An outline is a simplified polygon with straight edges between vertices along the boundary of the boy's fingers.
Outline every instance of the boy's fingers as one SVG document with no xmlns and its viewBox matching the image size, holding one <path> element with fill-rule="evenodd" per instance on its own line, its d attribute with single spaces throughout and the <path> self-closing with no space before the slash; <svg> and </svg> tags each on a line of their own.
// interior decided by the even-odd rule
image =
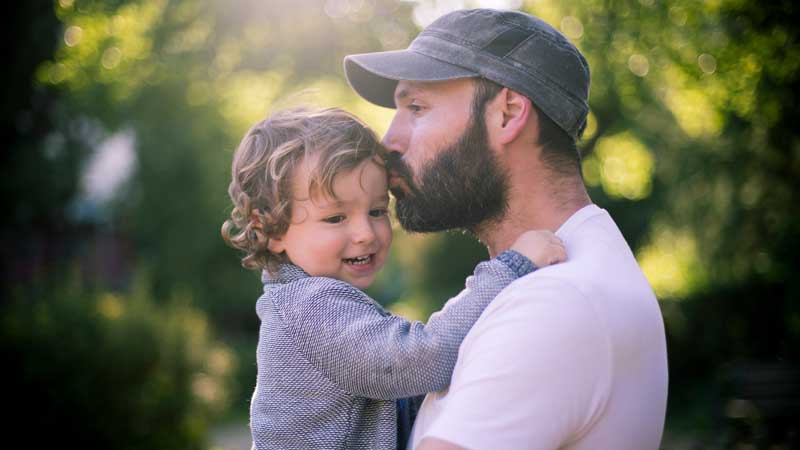
<svg viewBox="0 0 800 450">
<path fill-rule="evenodd" d="M 560 246 L 556 249 L 555 255 L 552 259 L 551 265 L 556 263 L 566 261 L 566 253 L 564 248 Z"/>
</svg>

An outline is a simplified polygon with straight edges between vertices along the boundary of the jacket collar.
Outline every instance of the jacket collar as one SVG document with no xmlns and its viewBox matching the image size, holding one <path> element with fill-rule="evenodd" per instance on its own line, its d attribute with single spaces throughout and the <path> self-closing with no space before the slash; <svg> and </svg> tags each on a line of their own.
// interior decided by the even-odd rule
<svg viewBox="0 0 800 450">
<path fill-rule="evenodd" d="M 277 285 L 290 283 L 310 276 L 300 267 L 292 264 L 281 264 L 275 274 L 263 269 L 261 279 L 265 289 Z"/>
</svg>

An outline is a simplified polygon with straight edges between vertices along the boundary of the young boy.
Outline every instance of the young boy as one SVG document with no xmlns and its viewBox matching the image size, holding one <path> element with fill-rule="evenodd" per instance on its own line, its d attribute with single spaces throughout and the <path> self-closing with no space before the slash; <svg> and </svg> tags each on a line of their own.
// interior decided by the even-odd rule
<svg viewBox="0 0 800 450">
<path fill-rule="evenodd" d="M 512 281 L 542 266 L 565 259 L 563 244 L 549 231 L 528 231 L 509 250 L 477 266 L 464 291 L 452 299 L 425 324 L 393 316 L 361 291 L 370 285 L 386 260 L 393 237 L 388 215 L 387 175 L 379 142 L 374 134 L 354 117 L 338 109 L 314 111 L 297 109 L 278 112 L 253 126 L 244 137 L 234 156 L 229 194 L 234 204 L 230 219 L 223 224 L 222 235 L 229 244 L 247 253 L 242 262 L 245 267 L 263 270 L 264 293 L 256 304 L 261 323 L 257 354 L 258 378 L 251 405 L 251 429 L 255 449 L 331 448 L 340 449 L 390 449 L 402 445 L 403 429 L 398 433 L 398 399 L 440 390 L 448 385 L 462 339 L 492 299 Z"/>
</svg>

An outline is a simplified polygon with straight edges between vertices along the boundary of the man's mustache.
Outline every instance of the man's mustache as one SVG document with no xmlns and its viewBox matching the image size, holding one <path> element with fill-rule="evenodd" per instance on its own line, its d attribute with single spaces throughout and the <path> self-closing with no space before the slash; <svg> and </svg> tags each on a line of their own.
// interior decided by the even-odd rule
<svg viewBox="0 0 800 450">
<path fill-rule="evenodd" d="M 402 179 L 404 183 L 412 192 L 416 190 L 414 185 L 410 167 L 403 161 L 401 152 L 391 151 L 385 157 L 385 161 L 386 167 L 391 177 L 397 177 Z M 397 199 L 403 199 L 408 193 L 399 188 L 390 189 Z"/>
<path fill-rule="evenodd" d="M 402 156 L 399 152 L 394 151 L 387 153 L 385 161 L 387 169 L 391 172 L 393 176 L 398 176 L 404 178 L 407 182 L 411 180 L 411 171 L 407 164 L 403 161 Z"/>
</svg>

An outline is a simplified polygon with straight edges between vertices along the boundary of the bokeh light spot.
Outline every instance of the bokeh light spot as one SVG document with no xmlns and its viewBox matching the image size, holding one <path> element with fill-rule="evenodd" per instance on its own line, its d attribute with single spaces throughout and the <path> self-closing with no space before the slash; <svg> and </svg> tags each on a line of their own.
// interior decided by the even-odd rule
<svg viewBox="0 0 800 450">
<path fill-rule="evenodd" d="M 661 226 L 656 226 L 649 243 L 638 252 L 637 258 L 645 275 L 659 298 L 669 298 L 678 299 L 683 298 L 692 292 L 699 284 L 703 278 L 704 274 L 702 266 L 699 261 L 696 240 L 690 233 Z"/>
<path fill-rule="evenodd" d="M 110 70 L 118 66 L 121 60 L 122 54 L 118 47 L 114 46 L 109 48 L 105 50 L 102 56 L 102 63 L 103 67 Z"/>
<path fill-rule="evenodd" d="M 722 117 L 712 103 L 707 93 L 697 89 L 670 89 L 666 91 L 665 102 L 675 116 L 678 123 L 687 135 L 694 138 L 702 136 L 714 136 L 720 134 L 722 127 Z"/>
<path fill-rule="evenodd" d="M 654 162 L 652 155 L 645 145 L 629 133 L 626 132 L 611 136 L 602 138 L 597 142 L 593 155 L 584 162 L 584 169 L 589 184 L 598 179 L 604 190 L 610 197 L 638 200 L 646 197 L 650 194 Z"/>
<path fill-rule="evenodd" d="M 53 64 L 50 68 L 49 73 L 49 81 L 54 84 L 58 84 L 62 82 L 66 77 L 67 71 L 66 66 L 62 63 Z"/>
<path fill-rule="evenodd" d="M 646 56 L 639 54 L 634 54 L 629 58 L 628 63 L 628 67 L 631 72 L 635 75 L 640 77 L 644 77 L 649 73 L 650 67 L 648 58 Z"/>
<path fill-rule="evenodd" d="M 83 36 L 83 31 L 80 27 L 76 26 L 71 26 L 66 29 L 64 36 L 64 42 L 68 47 L 72 47 L 80 43 Z"/>
<path fill-rule="evenodd" d="M 698 58 L 698 64 L 702 71 L 707 74 L 713 74 L 716 70 L 717 64 L 716 59 L 711 55 L 706 53 L 702 53 Z"/>
<path fill-rule="evenodd" d="M 110 320 L 115 320 L 122 316 L 124 310 L 122 301 L 118 296 L 108 293 L 101 296 L 98 300 L 97 308 L 100 315 Z"/>
<path fill-rule="evenodd" d="M 579 40 L 583 35 L 584 30 L 581 21 L 575 17 L 571 16 L 567 16 L 562 19 L 560 26 L 563 33 L 569 38 L 575 40 Z"/>
</svg>

